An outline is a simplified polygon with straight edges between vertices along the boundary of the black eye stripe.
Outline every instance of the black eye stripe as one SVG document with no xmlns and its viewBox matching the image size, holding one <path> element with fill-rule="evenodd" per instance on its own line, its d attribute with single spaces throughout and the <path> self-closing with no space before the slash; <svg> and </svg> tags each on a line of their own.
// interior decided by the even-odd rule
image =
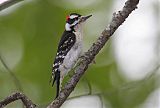
<svg viewBox="0 0 160 108">
<path fill-rule="evenodd" d="M 68 22 L 70 24 L 71 24 L 76 20 L 74 19 L 69 19 Z"/>
<path fill-rule="evenodd" d="M 74 23 L 75 20 L 78 20 L 78 17 L 72 19 L 69 19 L 67 22 L 70 24 Z"/>
<path fill-rule="evenodd" d="M 75 17 L 74 19 L 70 19 L 71 21 L 75 21 Z"/>
</svg>

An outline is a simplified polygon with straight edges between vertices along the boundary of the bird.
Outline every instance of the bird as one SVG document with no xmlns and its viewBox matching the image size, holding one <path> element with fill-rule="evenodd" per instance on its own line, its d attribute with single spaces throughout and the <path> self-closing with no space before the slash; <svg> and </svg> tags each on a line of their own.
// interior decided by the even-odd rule
<svg viewBox="0 0 160 108">
<path fill-rule="evenodd" d="M 64 31 L 59 42 L 56 55 L 54 61 L 52 68 L 52 74 L 51 76 L 52 88 L 55 82 L 56 84 L 56 99 L 59 95 L 59 91 L 60 92 L 62 86 L 62 82 L 64 78 L 67 74 L 75 65 L 82 53 L 83 43 L 83 30 L 84 24 L 88 18 L 90 18 L 92 15 L 83 16 L 77 13 L 72 13 L 68 15 L 67 14 L 66 19 L 65 29 Z"/>
</svg>

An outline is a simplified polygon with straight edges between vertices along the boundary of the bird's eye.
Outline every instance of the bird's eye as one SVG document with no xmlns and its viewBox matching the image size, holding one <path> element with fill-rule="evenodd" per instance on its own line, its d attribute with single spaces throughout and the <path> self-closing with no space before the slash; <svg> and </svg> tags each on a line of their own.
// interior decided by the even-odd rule
<svg viewBox="0 0 160 108">
<path fill-rule="evenodd" d="M 68 22 L 70 24 L 74 23 L 75 19 L 69 19 Z"/>
</svg>

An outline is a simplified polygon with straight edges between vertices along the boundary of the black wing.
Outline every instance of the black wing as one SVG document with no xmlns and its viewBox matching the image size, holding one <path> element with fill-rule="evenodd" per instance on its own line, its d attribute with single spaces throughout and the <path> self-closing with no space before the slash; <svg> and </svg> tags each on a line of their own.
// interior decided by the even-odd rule
<svg viewBox="0 0 160 108">
<path fill-rule="evenodd" d="M 58 97 L 59 93 L 60 79 L 60 73 L 59 66 L 62 64 L 65 57 L 75 43 L 76 42 L 76 38 L 74 33 L 65 31 L 64 32 L 59 43 L 56 57 L 54 63 L 52 71 L 52 79 L 54 75 L 53 83 L 52 81 L 52 87 L 54 84 L 56 80 L 57 89 L 57 93 L 56 97 Z"/>
<path fill-rule="evenodd" d="M 59 43 L 56 57 L 54 63 L 54 64 L 59 63 L 61 64 L 61 62 L 62 64 L 65 57 L 75 43 L 76 41 L 76 37 L 74 33 L 65 31 L 64 32 Z M 57 67 L 58 69 L 58 66 Z"/>
</svg>

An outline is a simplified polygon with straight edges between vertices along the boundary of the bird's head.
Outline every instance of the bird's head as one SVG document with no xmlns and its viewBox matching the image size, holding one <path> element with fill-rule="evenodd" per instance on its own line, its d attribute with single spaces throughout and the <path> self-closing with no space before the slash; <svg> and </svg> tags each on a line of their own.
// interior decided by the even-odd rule
<svg viewBox="0 0 160 108">
<path fill-rule="evenodd" d="M 65 27 L 66 31 L 75 31 L 76 28 L 82 25 L 82 23 L 84 23 L 87 19 L 91 17 L 93 15 L 83 16 L 81 15 L 76 13 L 72 13 L 66 17 L 66 23 Z"/>
</svg>

